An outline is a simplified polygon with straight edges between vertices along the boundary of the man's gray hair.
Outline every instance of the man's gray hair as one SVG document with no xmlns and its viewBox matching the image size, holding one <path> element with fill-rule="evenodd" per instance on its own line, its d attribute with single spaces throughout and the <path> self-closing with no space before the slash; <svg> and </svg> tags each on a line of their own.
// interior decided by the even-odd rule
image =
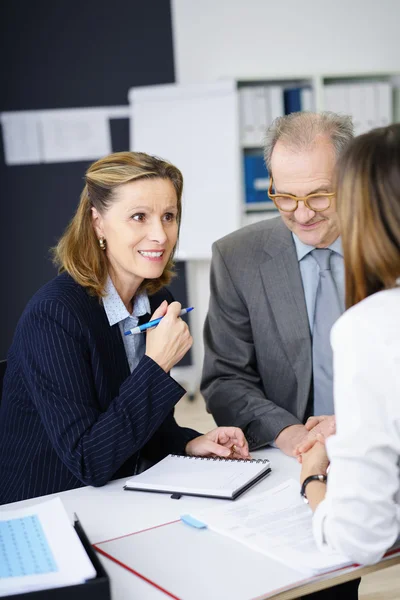
<svg viewBox="0 0 400 600">
<path fill-rule="evenodd" d="M 354 132 L 352 118 L 347 115 L 342 115 L 329 111 L 317 113 L 307 112 L 297 112 L 281 117 L 276 118 L 272 123 L 268 129 L 264 141 L 264 159 L 268 170 L 271 176 L 271 159 L 274 148 L 278 140 L 280 140 L 292 148 L 301 150 L 310 148 L 314 143 L 317 136 L 326 135 L 331 141 L 337 156 L 338 157 L 354 136 Z"/>
</svg>

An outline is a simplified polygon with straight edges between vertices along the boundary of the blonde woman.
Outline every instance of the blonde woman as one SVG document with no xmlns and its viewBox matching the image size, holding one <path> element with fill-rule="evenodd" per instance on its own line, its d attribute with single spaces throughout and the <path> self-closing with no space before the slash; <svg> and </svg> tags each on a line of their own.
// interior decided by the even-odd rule
<svg viewBox="0 0 400 600">
<path fill-rule="evenodd" d="M 315 514 L 313 521 L 315 537 L 321 548 L 327 547 L 341 552 L 357 563 L 366 564 L 378 561 L 397 539 L 400 532 L 400 229 L 400 124 L 374 130 L 355 139 L 340 159 L 337 177 L 337 200 L 345 262 L 347 311 L 332 328 L 331 339 L 334 356 L 334 397 L 337 433 L 326 440 L 326 446 L 319 441 L 303 455 L 301 479 L 304 494 Z M 330 471 L 326 482 L 326 470 L 330 460 Z"/>
<path fill-rule="evenodd" d="M 170 453 L 248 457 L 248 446 L 241 430 L 233 427 L 218 428 L 203 436 L 192 430 L 178 427 L 173 416 L 173 407 L 186 392 L 168 373 L 191 347 L 192 339 L 187 325 L 179 316 L 181 308 L 165 287 L 171 279 L 174 251 L 177 243 L 181 216 L 182 175 L 177 167 L 144 153 L 114 153 L 90 166 L 76 214 L 55 249 L 55 259 L 61 273 L 37 292 L 27 306 L 18 324 L 9 354 L 0 413 L 0 504 L 86 485 L 102 486 L 111 479 L 132 474 L 139 468 L 140 459 L 155 461 Z M 125 331 L 134 328 L 140 319 L 148 320 L 164 316 L 159 326 L 139 335 L 124 335 Z"/>
</svg>

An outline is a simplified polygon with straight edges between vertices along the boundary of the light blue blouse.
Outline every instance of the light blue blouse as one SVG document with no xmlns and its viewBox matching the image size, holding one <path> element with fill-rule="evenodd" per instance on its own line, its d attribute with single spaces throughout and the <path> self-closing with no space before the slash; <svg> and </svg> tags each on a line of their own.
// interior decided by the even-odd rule
<svg viewBox="0 0 400 600">
<path fill-rule="evenodd" d="M 141 334 L 124 336 L 124 332 L 137 326 L 139 317 L 146 313 L 150 313 L 150 304 L 146 291 L 135 296 L 134 301 L 132 314 L 130 315 L 109 276 L 105 288 L 106 294 L 103 298 L 103 304 L 110 326 L 114 326 L 118 322 L 121 333 L 131 374 L 145 354 L 145 335 Z"/>
</svg>

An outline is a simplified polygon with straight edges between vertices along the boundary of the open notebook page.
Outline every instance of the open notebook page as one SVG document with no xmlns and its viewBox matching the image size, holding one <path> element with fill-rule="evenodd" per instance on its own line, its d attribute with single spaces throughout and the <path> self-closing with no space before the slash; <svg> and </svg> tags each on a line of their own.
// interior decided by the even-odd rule
<svg viewBox="0 0 400 600">
<path fill-rule="evenodd" d="M 146 471 L 128 480 L 126 484 L 126 489 L 138 489 L 152 491 L 162 491 L 231 498 L 238 491 L 251 482 L 270 470 L 270 465 L 268 459 L 258 460 L 241 460 L 215 459 L 174 455 L 170 455 Z"/>
</svg>

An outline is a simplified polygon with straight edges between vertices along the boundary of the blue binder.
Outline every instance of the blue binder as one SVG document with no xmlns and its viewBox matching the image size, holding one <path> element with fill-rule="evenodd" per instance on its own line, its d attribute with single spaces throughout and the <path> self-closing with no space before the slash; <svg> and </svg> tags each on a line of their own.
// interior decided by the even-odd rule
<svg viewBox="0 0 400 600">
<path fill-rule="evenodd" d="M 264 162 L 263 154 L 259 154 L 255 155 L 244 155 L 245 192 L 246 204 L 260 202 L 268 202 L 269 200 L 267 193 L 269 177 L 269 174 Z"/>
<path fill-rule="evenodd" d="M 294 112 L 298 112 L 302 110 L 301 105 L 301 88 L 289 88 L 284 90 L 284 107 L 286 115 Z"/>
</svg>

